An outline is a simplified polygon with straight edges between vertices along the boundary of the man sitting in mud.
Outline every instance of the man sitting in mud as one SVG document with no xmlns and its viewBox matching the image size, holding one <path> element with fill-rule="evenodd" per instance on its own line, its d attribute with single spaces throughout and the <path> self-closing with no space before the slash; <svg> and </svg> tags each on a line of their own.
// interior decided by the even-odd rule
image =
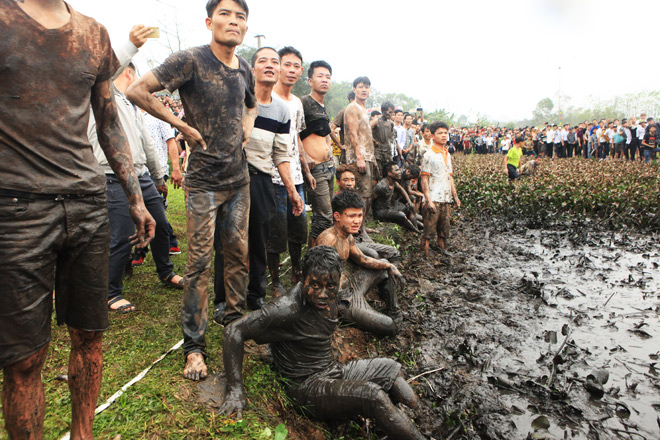
<svg viewBox="0 0 660 440">
<path fill-rule="evenodd" d="M 400 402 L 411 408 L 418 407 L 418 398 L 401 373 L 401 365 L 390 359 L 381 358 L 353 361 L 346 364 L 337 363 L 332 356 L 331 340 L 338 323 L 338 305 L 337 296 L 341 275 L 342 261 L 336 250 L 328 246 L 317 246 L 309 251 L 302 260 L 302 280 L 286 294 L 227 326 L 224 335 L 224 362 L 227 379 L 227 395 L 220 412 L 235 414 L 240 419 L 247 402 L 242 382 L 242 368 L 245 342 L 251 339 L 260 344 L 270 343 L 275 367 L 285 379 L 286 393 L 303 413 L 313 418 L 326 420 L 349 418 L 359 415 L 375 419 L 378 426 L 392 439 L 420 439 L 424 438 L 404 412 L 394 405 Z M 360 195 L 352 193 L 361 201 Z"/>
<path fill-rule="evenodd" d="M 366 231 L 366 228 L 362 228 L 362 232 L 358 232 L 357 234 L 353 234 L 356 244 L 363 254 L 369 257 L 377 259 L 385 259 L 394 264 L 400 257 L 398 250 L 394 247 L 379 243 L 374 242 Z M 351 165 L 347 165 L 343 164 L 338 167 L 336 171 L 336 178 L 339 189 L 335 195 L 343 191 L 355 189 L 355 168 Z"/>
<path fill-rule="evenodd" d="M 398 165 L 394 162 L 390 162 L 385 165 L 384 173 L 386 177 L 379 182 L 373 190 L 372 199 L 372 207 L 374 218 L 381 221 L 394 223 L 414 232 L 419 233 L 420 229 L 423 225 L 417 221 L 416 214 L 411 200 L 408 194 L 399 183 L 402 177 L 402 173 Z M 404 200 L 405 204 L 399 202 L 394 196 L 396 191 Z"/>
<path fill-rule="evenodd" d="M 334 225 L 319 235 L 316 245 L 329 245 L 337 250 L 344 264 L 340 294 L 339 311 L 342 321 L 355 324 L 359 328 L 379 336 L 394 336 L 398 330 L 392 318 L 376 311 L 367 303 L 365 296 L 372 286 L 378 286 L 378 294 L 385 303 L 387 313 L 396 313 L 398 309 L 397 303 L 395 278 L 404 280 L 395 265 L 385 260 L 379 260 L 365 256 L 355 242 L 354 234 L 358 233 L 363 220 L 364 201 L 356 191 L 346 190 L 335 196 L 332 201 Z"/>
</svg>

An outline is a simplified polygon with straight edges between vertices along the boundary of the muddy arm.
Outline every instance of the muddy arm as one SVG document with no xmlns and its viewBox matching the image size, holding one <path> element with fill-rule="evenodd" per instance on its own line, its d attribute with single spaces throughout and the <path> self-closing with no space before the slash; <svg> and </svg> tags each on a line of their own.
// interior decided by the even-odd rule
<svg viewBox="0 0 660 440">
<path fill-rule="evenodd" d="M 137 228 L 136 234 L 130 239 L 132 244 L 136 244 L 140 247 L 145 247 L 153 239 L 155 232 L 155 221 L 145 207 L 138 178 L 134 168 L 132 157 L 127 139 L 121 127 L 111 86 L 110 79 L 96 83 L 93 87 L 91 95 L 91 104 L 96 124 L 96 132 L 99 144 L 103 151 L 111 168 L 125 191 L 130 205 L 130 214 Z"/>
</svg>

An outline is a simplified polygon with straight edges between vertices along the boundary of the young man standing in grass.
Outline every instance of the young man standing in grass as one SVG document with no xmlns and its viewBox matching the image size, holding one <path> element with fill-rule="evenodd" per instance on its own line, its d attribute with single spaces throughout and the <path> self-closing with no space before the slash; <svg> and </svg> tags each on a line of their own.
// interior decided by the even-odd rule
<svg viewBox="0 0 660 440">
<path fill-rule="evenodd" d="M 522 146 L 524 141 L 524 137 L 520 136 L 515 138 L 515 143 L 512 148 L 508 151 L 507 155 L 504 160 L 504 171 L 508 176 L 510 180 L 514 180 L 519 178 L 518 169 L 520 165 L 520 161 L 523 154 Z"/>
<path fill-rule="evenodd" d="M 433 138 L 433 144 L 430 151 L 425 154 L 422 161 L 421 174 L 422 191 L 425 199 L 423 214 L 424 229 L 421 241 L 421 249 L 428 258 L 430 241 L 437 236 L 437 242 L 440 249 L 445 249 L 449 231 L 451 212 L 451 204 L 455 202 L 458 209 L 461 205 L 454 184 L 452 162 L 447 147 L 449 126 L 443 122 L 434 122 L 430 127 Z"/>
<path fill-rule="evenodd" d="M 187 379 L 200 380 L 207 376 L 205 334 L 208 316 L 208 288 L 216 222 L 221 225 L 219 239 L 222 243 L 227 306 L 224 321 L 228 322 L 244 315 L 248 277 L 248 223 L 250 203 L 249 177 L 244 147 L 250 138 L 257 111 L 253 75 L 249 63 L 235 54 L 236 47 L 242 43 L 247 30 L 248 7 L 245 0 L 209 0 L 206 6 L 207 13 L 206 26 L 213 36 L 209 44 L 173 53 L 161 66 L 142 77 L 127 90 L 127 98 L 152 115 L 169 123 L 183 134 L 191 149 L 185 176 L 188 253 L 181 318 L 186 362 L 183 374 Z M 151 94 L 166 88 L 171 92 L 179 89 L 186 116 L 185 122 L 177 118 Z"/>
</svg>

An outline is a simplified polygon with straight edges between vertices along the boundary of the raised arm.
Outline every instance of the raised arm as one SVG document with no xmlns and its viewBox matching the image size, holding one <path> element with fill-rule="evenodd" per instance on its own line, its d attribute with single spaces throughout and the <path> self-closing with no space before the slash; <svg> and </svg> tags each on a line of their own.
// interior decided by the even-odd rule
<svg viewBox="0 0 660 440">
<path fill-rule="evenodd" d="M 178 118 L 151 94 L 163 90 L 164 88 L 152 72 L 148 72 L 147 74 L 140 78 L 127 89 L 126 94 L 127 98 L 133 103 L 153 116 L 166 122 L 181 132 L 192 149 L 199 145 L 206 150 L 206 145 L 200 133 L 195 129 L 182 120 Z"/>
<path fill-rule="evenodd" d="M 136 244 L 140 247 L 145 247 L 153 239 L 155 231 L 155 221 L 145 207 L 138 179 L 134 167 L 129 145 L 121 126 L 117 112 L 110 80 L 97 82 L 93 87 L 91 95 L 91 105 L 96 123 L 96 131 L 99 144 L 103 150 L 110 166 L 120 182 L 128 198 L 130 214 L 137 228 L 136 234 L 130 238 L 131 244 Z"/>
</svg>

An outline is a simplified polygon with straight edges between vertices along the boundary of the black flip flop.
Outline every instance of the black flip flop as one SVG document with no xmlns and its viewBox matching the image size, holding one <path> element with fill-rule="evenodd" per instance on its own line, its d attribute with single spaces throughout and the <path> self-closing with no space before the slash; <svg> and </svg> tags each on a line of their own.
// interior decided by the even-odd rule
<svg viewBox="0 0 660 440">
<path fill-rule="evenodd" d="M 115 309 L 111 308 L 111 305 L 121 300 L 126 300 L 121 294 L 108 302 L 108 309 L 113 312 L 120 314 L 127 314 L 136 311 L 137 309 L 132 303 L 128 302 L 128 304 L 123 305 Z"/>
</svg>

